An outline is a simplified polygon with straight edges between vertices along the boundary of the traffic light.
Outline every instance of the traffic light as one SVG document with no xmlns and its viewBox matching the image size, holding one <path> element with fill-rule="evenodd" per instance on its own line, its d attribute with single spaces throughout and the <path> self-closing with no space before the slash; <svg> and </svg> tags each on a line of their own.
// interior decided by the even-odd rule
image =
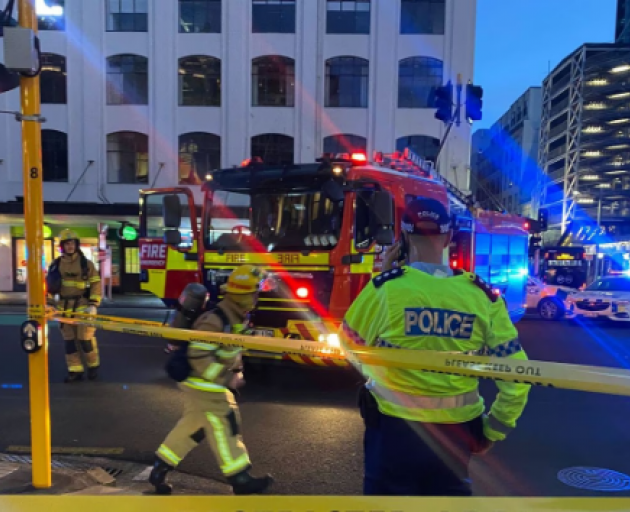
<svg viewBox="0 0 630 512">
<path fill-rule="evenodd" d="M 447 124 L 451 122 L 453 118 L 453 84 L 449 81 L 446 85 L 436 88 L 434 95 L 434 107 L 438 110 L 435 114 L 435 118 Z"/>
<path fill-rule="evenodd" d="M 544 232 L 548 230 L 549 211 L 545 208 L 540 208 L 538 214 L 538 220 L 540 227 L 540 232 Z"/>
<path fill-rule="evenodd" d="M 472 84 L 467 84 L 466 89 L 466 118 L 470 121 L 478 121 L 482 120 L 483 94 L 483 88 Z"/>
</svg>

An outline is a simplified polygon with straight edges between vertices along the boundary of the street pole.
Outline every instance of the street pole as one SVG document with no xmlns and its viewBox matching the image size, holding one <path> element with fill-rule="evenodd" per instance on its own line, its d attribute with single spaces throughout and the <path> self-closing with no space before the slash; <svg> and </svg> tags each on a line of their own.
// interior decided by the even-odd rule
<svg viewBox="0 0 630 512">
<path fill-rule="evenodd" d="M 42 166 L 41 157 L 40 94 L 40 83 L 39 74 L 32 77 L 22 76 L 20 80 L 23 165 L 23 175 L 25 236 L 28 253 L 27 263 L 28 317 L 32 325 L 36 326 L 41 348 L 29 354 L 29 380 L 32 457 L 32 483 L 35 488 L 48 488 L 52 486 L 51 469 L 51 444 L 47 331 L 45 312 L 45 292 L 43 268 L 44 262 Z M 19 25 L 37 32 L 37 21 L 34 4 L 34 0 L 19 0 Z"/>
</svg>

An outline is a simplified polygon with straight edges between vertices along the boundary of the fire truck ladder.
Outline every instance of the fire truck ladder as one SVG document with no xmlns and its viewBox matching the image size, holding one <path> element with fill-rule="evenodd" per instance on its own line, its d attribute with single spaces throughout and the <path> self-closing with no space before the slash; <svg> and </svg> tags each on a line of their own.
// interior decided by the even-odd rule
<svg viewBox="0 0 630 512">
<path fill-rule="evenodd" d="M 404 172 L 418 172 L 443 184 L 447 191 L 451 212 L 460 215 L 470 212 L 474 206 L 474 202 L 471 195 L 466 194 L 460 190 L 436 170 L 433 163 L 420 157 L 407 147 L 402 154 L 398 152 L 390 154 L 376 153 L 374 160 L 380 164 Z"/>
</svg>

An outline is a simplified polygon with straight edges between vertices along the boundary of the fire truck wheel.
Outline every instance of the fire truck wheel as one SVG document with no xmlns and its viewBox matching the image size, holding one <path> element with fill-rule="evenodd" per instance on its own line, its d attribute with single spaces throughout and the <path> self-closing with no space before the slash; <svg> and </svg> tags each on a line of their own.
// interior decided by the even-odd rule
<svg viewBox="0 0 630 512">
<path fill-rule="evenodd" d="M 555 298 L 548 297 L 541 300 L 538 305 L 538 311 L 541 318 L 545 320 L 552 321 L 556 321 L 561 319 L 565 314 L 565 310 L 564 306 L 561 301 Z"/>
</svg>

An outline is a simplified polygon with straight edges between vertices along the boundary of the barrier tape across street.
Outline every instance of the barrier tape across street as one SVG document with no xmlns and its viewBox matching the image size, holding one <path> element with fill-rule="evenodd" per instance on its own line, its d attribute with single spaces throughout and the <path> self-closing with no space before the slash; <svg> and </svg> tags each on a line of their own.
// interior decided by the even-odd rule
<svg viewBox="0 0 630 512">
<path fill-rule="evenodd" d="M 183 342 L 225 344 L 249 350 L 298 355 L 328 359 L 349 359 L 360 364 L 425 371 L 503 381 L 527 383 L 539 386 L 617 395 L 630 396 L 630 371 L 612 368 L 578 365 L 552 362 L 511 360 L 497 357 L 475 356 L 453 353 L 383 348 L 368 348 L 356 345 L 351 346 L 350 358 L 346 358 L 344 351 L 324 343 L 278 338 L 196 331 L 168 327 L 161 323 L 82 314 L 75 314 L 74 319 L 55 315 L 54 320 L 74 325 L 84 325 L 104 330 Z"/>
<path fill-rule="evenodd" d="M 154 512 L 347 512 L 525 512 L 628 512 L 630 508 L 630 498 L 489 498 L 485 497 L 471 498 L 340 497 L 333 496 L 319 497 L 305 497 L 297 496 L 275 497 L 258 496 L 252 497 L 184 497 L 172 496 L 166 497 L 118 496 L 113 492 L 106 496 L 32 496 L 26 497 L 6 496 L 0 497 L 0 510 L 9 512 L 38 512 L 44 508 L 48 512 L 67 512 L 73 510 L 89 510 L 93 512 L 137 512 L 141 510 L 150 510 Z"/>
</svg>

